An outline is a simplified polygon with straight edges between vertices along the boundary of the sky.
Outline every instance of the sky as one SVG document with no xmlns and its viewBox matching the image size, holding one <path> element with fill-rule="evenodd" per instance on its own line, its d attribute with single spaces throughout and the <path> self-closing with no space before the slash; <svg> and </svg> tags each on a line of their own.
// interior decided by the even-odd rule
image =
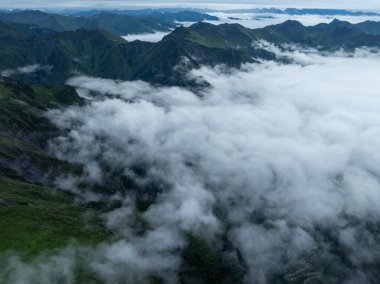
<svg viewBox="0 0 380 284">
<path fill-rule="evenodd" d="M 0 0 L 0 8 L 64 8 L 87 7 L 109 7 L 124 8 L 131 7 L 140 8 L 150 6 L 154 7 L 177 6 L 181 6 L 207 8 L 223 9 L 230 8 L 241 8 L 245 7 L 250 8 L 257 6 L 271 6 L 294 7 L 317 7 L 353 9 L 370 10 L 380 10 L 380 1 L 376 0 L 299 0 L 243 0 L 235 1 L 217 0 L 219 1 L 211 0 L 206 1 L 196 0 L 187 1 L 169 0 L 162 1 L 158 0 L 142 0 L 138 1 L 124 0 L 99 0 L 95 1 L 85 0 L 74 0 L 55 2 L 54 4 L 49 0 Z"/>
</svg>

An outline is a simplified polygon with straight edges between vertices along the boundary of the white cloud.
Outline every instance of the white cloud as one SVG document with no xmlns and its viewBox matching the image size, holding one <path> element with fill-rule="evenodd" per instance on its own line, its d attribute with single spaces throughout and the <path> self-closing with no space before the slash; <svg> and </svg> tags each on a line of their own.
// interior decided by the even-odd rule
<svg viewBox="0 0 380 284">
<path fill-rule="evenodd" d="M 218 69 L 203 68 L 192 72 L 192 76 L 205 78 L 213 87 L 199 96 L 179 88 L 155 88 L 143 82 L 120 82 L 81 77 L 71 80 L 71 85 L 119 97 L 95 102 L 85 108 L 51 112 L 50 116 L 60 127 L 72 129 L 71 134 L 56 141 L 55 152 L 69 160 L 90 164 L 105 163 L 110 167 L 123 169 L 126 176 L 135 177 L 130 169 L 143 162 L 148 173 L 141 182 L 163 181 L 167 186 L 143 215 L 152 228 L 152 233 L 164 232 L 172 241 L 162 243 L 162 247 L 151 247 L 147 254 L 169 259 L 174 257 L 172 247 L 183 248 L 181 232 L 191 232 L 213 239 L 228 228 L 227 234 L 230 242 L 241 251 L 248 266 L 247 282 L 253 283 L 256 275 L 268 280 L 274 273 L 283 272 L 284 263 L 294 261 L 303 253 L 317 248 L 323 251 L 317 257 L 324 257 L 329 261 L 335 257 L 328 242 L 320 242 L 319 229 L 341 235 L 337 240 L 341 246 L 358 248 L 344 251 L 359 268 L 378 259 L 376 251 L 380 244 L 369 230 L 362 234 L 365 222 L 380 222 L 379 164 L 380 156 L 376 154 L 379 143 L 379 87 L 376 83 L 380 61 L 378 56 L 361 51 L 349 58 L 340 54 L 325 56 L 295 52 L 286 54 L 297 62 L 302 54 L 302 64 L 284 65 L 268 61 L 260 65 L 246 65 L 242 70 L 225 73 Z M 132 238 L 130 229 L 120 227 L 125 237 Z M 140 241 L 144 243 L 151 237 L 148 232 Z M 335 260 L 333 267 L 343 266 L 342 262 Z M 267 265 L 276 260 L 281 262 L 272 267 Z M 133 245 L 136 254 L 142 247 Z M 123 208 L 120 216 L 128 217 Z M 220 208 L 223 218 L 214 209 Z M 111 224 L 115 215 L 109 214 Z M 348 225 L 356 219 L 356 225 Z M 91 177 L 91 168 L 86 170 Z"/>
<path fill-rule="evenodd" d="M 42 66 L 38 64 L 32 64 L 34 65 L 29 65 L 20 67 L 15 69 L 9 69 L 1 71 L 1 76 L 10 77 L 14 75 L 21 74 L 32 74 L 38 71 L 43 70 L 48 71 L 52 69 L 52 66 Z"/>
<path fill-rule="evenodd" d="M 124 206 L 106 214 L 107 225 L 120 240 L 90 250 L 91 260 L 89 266 L 104 283 L 130 282 L 143 284 L 148 274 L 160 276 L 168 283 L 178 283 L 178 270 L 182 263 L 181 252 L 186 246 L 188 232 L 203 237 L 216 249 L 222 252 L 229 265 L 246 267 L 245 283 L 272 283 L 275 276 L 287 274 L 291 269 L 317 273 L 325 283 L 373 283 L 369 267 L 380 260 L 380 240 L 375 229 L 380 221 L 380 157 L 378 153 L 380 132 L 380 87 L 377 83 L 380 55 L 361 50 L 349 55 L 339 53 L 322 56 L 313 52 L 295 51 L 284 54 L 293 60 L 294 64 L 282 64 L 271 62 L 245 65 L 241 70 L 211 69 L 205 67 L 191 72 L 190 76 L 207 80 L 212 86 L 198 94 L 176 87 L 155 87 L 143 82 L 116 82 L 111 80 L 83 77 L 72 78 L 70 84 L 79 88 L 99 92 L 88 106 L 50 111 L 48 116 L 61 128 L 70 130 L 67 134 L 52 142 L 52 149 L 58 157 L 85 164 L 85 173 L 80 180 L 70 180 L 71 187 L 84 181 L 91 185 L 107 181 L 121 182 L 121 177 L 135 180 L 134 185 L 118 183 L 117 192 L 110 198 L 122 200 Z M 151 205 L 137 214 L 138 198 L 150 201 Z M 136 232 L 136 213 L 145 225 L 145 231 Z M 317 264 L 304 260 L 311 251 Z M 136 171 L 139 166 L 145 168 L 143 173 Z"/>
<path fill-rule="evenodd" d="M 128 41 L 133 41 L 137 40 L 144 41 L 153 42 L 157 42 L 161 41 L 163 37 L 170 33 L 171 32 L 157 32 L 153 33 L 149 33 L 137 34 L 132 34 L 122 37 Z"/>
<path fill-rule="evenodd" d="M 14 256 L 10 257 L 7 259 L 3 259 L 0 271 L 0 278 L 3 283 L 21 284 L 30 283 L 50 284 L 53 283 L 63 283 L 67 284 L 75 282 L 73 271 L 75 270 L 79 262 L 75 261 L 80 258 L 76 250 L 72 247 L 68 247 L 59 252 L 57 255 L 50 256 L 46 255 L 42 255 L 27 263 L 23 261 L 20 257 Z"/>
</svg>

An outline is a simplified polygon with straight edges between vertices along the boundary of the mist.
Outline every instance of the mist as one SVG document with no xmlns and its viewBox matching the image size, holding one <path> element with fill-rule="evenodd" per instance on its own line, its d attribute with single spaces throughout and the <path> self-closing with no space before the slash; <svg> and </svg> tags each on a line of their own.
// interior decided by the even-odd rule
<svg viewBox="0 0 380 284">
<path fill-rule="evenodd" d="M 380 16 L 350 16 L 336 15 L 332 16 L 318 15 L 294 15 L 284 14 L 262 13 L 248 13 L 226 12 L 221 11 L 217 12 L 210 12 L 209 14 L 217 17 L 220 19 L 217 21 L 209 21 L 210 23 L 218 25 L 224 23 L 232 24 L 236 23 L 252 29 L 261 28 L 271 25 L 276 25 L 288 20 L 295 20 L 301 23 L 306 26 L 311 26 L 316 25 L 320 23 L 330 23 L 334 19 L 338 19 L 342 21 L 347 21 L 356 24 L 367 20 L 376 21 L 380 20 Z"/>
<path fill-rule="evenodd" d="M 11 69 L 3 70 L 0 72 L 1 76 L 10 77 L 14 75 L 27 74 L 31 74 L 35 73 L 39 71 L 50 71 L 52 68 L 52 66 L 42 66 L 38 64 L 32 64 L 34 65 L 30 65 L 19 67 L 15 69 Z"/>
<path fill-rule="evenodd" d="M 82 202 L 95 200 L 119 201 L 121 206 L 103 214 L 108 227 L 116 236 L 114 240 L 95 247 L 72 247 L 73 253 L 62 256 L 66 264 L 61 271 L 49 270 L 45 283 L 73 283 L 75 254 L 82 250 L 86 268 L 104 283 L 146 283 L 156 276 L 168 283 L 177 283 L 183 279 L 189 265 L 185 252 L 195 238 L 221 259 L 218 265 L 226 271 L 225 282 L 262 283 L 286 282 L 319 278 L 324 283 L 372 283 L 377 277 L 372 270 L 380 261 L 380 241 L 377 231 L 380 220 L 380 155 L 378 151 L 380 144 L 380 86 L 377 82 L 380 65 L 380 56 L 375 50 L 358 50 L 350 55 L 343 52 L 321 55 L 317 51 L 293 50 L 285 53 L 277 49 L 278 56 L 286 56 L 292 63 L 265 62 L 245 65 L 240 69 L 231 69 L 224 66 L 206 67 L 191 71 L 188 75 L 191 79 L 208 82 L 211 86 L 196 93 L 179 87 L 157 87 L 141 81 L 123 82 L 98 78 L 76 77 L 67 82 L 91 100 L 86 106 L 50 111 L 46 114 L 65 134 L 50 142 L 50 150 L 60 159 L 83 164 L 84 171 L 81 176 L 61 176 L 56 182 L 59 187 L 74 192 Z M 5 264 L 14 277 L 13 283 L 24 283 L 19 279 L 27 268 L 29 280 L 52 265 L 45 258 L 43 267 L 14 259 Z"/>
<path fill-rule="evenodd" d="M 170 33 L 171 32 L 156 32 L 154 33 L 150 33 L 136 34 L 132 34 L 125 36 L 123 36 L 124 39 L 128 41 L 133 41 L 137 40 L 144 41 L 153 42 L 157 42 L 161 41 L 163 37 Z"/>
</svg>

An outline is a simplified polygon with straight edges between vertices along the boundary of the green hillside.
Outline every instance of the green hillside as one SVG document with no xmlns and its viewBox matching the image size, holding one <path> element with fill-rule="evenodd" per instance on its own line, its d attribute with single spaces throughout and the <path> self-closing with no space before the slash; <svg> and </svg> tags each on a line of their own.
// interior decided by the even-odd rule
<svg viewBox="0 0 380 284">
<path fill-rule="evenodd" d="M 58 32 L 32 25 L 18 24 L 5 24 L 0 22 L 0 42 L 3 46 L 0 50 L 0 70 L 5 71 L 38 63 L 41 68 L 32 74 L 25 74 L 21 72 L 13 72 L 13 78 L 30 83 L 58 84 L 63 83 L 70 77 L 80 74 L 113 79 L 130 80 L 140 79 L 159 84 L 179 85 L 188 84 L 184 81 L 183 74 L 176 68 L 185 58 L 188 68 L 196 68 L 203 64 L 208 65 L 225 64 L 229 66 L 239 67 L 242 63 L 253 62 L 259 59 L 276 60 L 276 55 L 254 43 L 263 40 L 277 45 L 290 44 L 296 44 L 328 51 L 343 49 L 350 50 L 362 46 L 375 47 L 380 46 L 380 35 L 374 34 L 378 24 L 363 23 L 367 31 L 372 29 L 372 33 L 359 31 L 357 27 L 362 25 L 352 25 L 344 22 L 334 21 L 330 24 L 322 24 L 310 27 L 306 27 L 296 21 L 288 21 L 281 24 L 253 30 L 236 24 L 213 25 L 205 23 L 198 23 L 186 28 L 180 26 L 158 43 L 151 43 L 138 41 L 128 42 L 118 36 L 103 29 L 79 29 L 75 31 Z M 116 15 L 102 13 L 94 16 L 101 22 L 113 22 L 113 29 L 120 29 L 123 15 Z M 137 27 L 142 22 L 135 22 L 132 26 Z"/>
<path fill-rule="evenodd" d="M 31 86 L 9 79 L 1 77 L 0 82 L 0 221 L 0 252 L 11 250 L 22 252 L 26 255 L 38 253 L 43 250 L 65 247 L 72 239 L 83 243 L 96 243 L 106 238 L 107 234 L 98 215 L 93 213 L 87 221 L 83 215 L 91 209 L 86 205 L 75 204 L 71 196 L 49 187 L 51 177 L 70 171 L 71 172 L 80 171 L 80 167 L 56 159 L 46 152 L 46 141 L 56 134 L 56 130 L 42 113 L 49 108 L 57 108 L 72 104 L 83 104 L 83 100 L 77 96 L 74 89 L 64 86 L 47 87 L 43 86 Z"/>
<path fill-rule="evenodd" d="M 8 251 L 16 251 L 26 256 L 36 254 L 42 251 L 62 248 L 72 241 L 88 244 L 95 244 L 105 239 L 108 234 L 104 227 L 100 218 L 94 213 L 89 216 L 90 208 L 86 205 L 76 205 L 70 196 L 49 188 L 0 175 L 0 225 L 2 229 L 0 231 L 0 253 Z M 86 218 L 86 212 L 89 217 Z"/>
</svg>

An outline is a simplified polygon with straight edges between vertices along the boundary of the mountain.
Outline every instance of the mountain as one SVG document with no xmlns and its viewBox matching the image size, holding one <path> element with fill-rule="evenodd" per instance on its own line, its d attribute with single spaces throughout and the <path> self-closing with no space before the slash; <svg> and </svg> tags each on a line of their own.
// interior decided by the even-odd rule
<svg viewBox="0 0 380 284">
<path fill-rule="evenodd" d="M 103 13 L 108 13 L 124 15 L 137 16 L 146 16 L 151 14 L 158 10 L 148 8 L 146 9 L 126 10 L 113 10 L 115 9 L 109 10 L 111 9 L 105 10 L 100 9 L 84 10 L 78 10 L 80 11 L 74 10 L 65 10 L 59 13 L 60 14 L 71 16 L 81 16 L 79 17 L 86 16 L 84 17 L 92 16 Z"/>
<path fill-rule="evenodd" d="M 43 113 L 50 108 L 58 108 L 73 104 L 82 104 L 85 102 L 76 93 L 75 89 L 68 86 L 60 85 L 48 87 L 41 85 L 32 85 L 24 84 L 6 77 L 0 77 L 0 90 L 1 94 L 0 98 L 1 102 L 0 107 L 1 112 L 0 117 L 0 133 L 1 137 L 0 146 L 0 151 L 2 159 L 0 159 L 0 175 L 6 175 L 10 173 L 19 176 L 20 179 L 32 182 L 47 182 L 49 178 L 42 173 L 58 171 L 56 172 L 61 172 L 69 165 L 52 158 L 45 153 L 46 141 L 56 134 L 56 129 L 50 124 L 48 119 L 44 117 Z"/>
<path fill-rule="evenodd" d="M 39 64 L 43 66 L 53 66 L 44 74 L 32 74 L 37 76 L 27 76 L 31 82 L 48 82 L 52 84 L 59 82 L 63 82 L 70 76 L 80 73 L 85 73 L 94 75 L 99 75 L 108 73 L 110 77 L 118 77 L 125 76 L 125 72 L 119 71 L 128 60 L 121 47 L 127 43 L 121 38 L 102 30 L 84 30 L 70 31 L 59 33 L 53 33 L 49 35 L 25 35 L 19 28 L 19 26 L 8 26 L 4 24 L 0 24 L 0 42 L 2 45 L 0 61 L 0 70 L 7 70 L 27 65 L 35 64 Z M 136 44 L 130 44 L 131 49 Z M 24 76 L 20 73 L 20 77 Z"/>
<path fill-rule="evenodd" d="M 81 30 L 56 33 L 49 35 L 28 36 L 19 30 L 19 26 L 9 26 L 2 23 L 4 39 L 3 48 L 0 52 L 0 70 L 7 70 L 31 64 L 38 64 L 42 66 L 53 66 L 46 73 L 33 76 L 29 74 L 19 74 L 16 78 L 30 82 L 49 83 L 61 83 L 76 74 L 84 74 L 115 79 L 140 79 L 163 84 L 173 84 L 178 81 L 181 74 L 175 74 L 173 67 L 179 64 L 183 58 L 189 59 L 192 67 L 197 67 L 201 64 L 208 64 L 212 65 L 223 63 L 237 67 L 243 62 L 254 62 L 251 57 L 256 49 L 248 48 L 251 39 L 245 42 L 246 50 L 238 49 L 239 39 L 235 34 L 230 40 L 229 44 L 223 43 L 229 34 L 243 33 L 248 31 L 239 25 L 218 27 L 212 25 L 199 23 L 189 28 L 179 28 L 160 42 L 156 44 L 138 41 L 128 42 L 103 30 Z M 215 33 L 214 29 L 220 30 L 218 37 L 213 40 L 204 40 L 204 36 Z M 270 53 L 262 51 L 267 57 Z M 2 37 L 0 33 L 0 41 Z"/>
<path fill-rule="evenodd" d="M 145 33 L 150 33 L 156 31 L 170 31 L 170 29 L 173 29 L 177 26 L 171 21 L 164 22 L 151 17 L 137 17 L 126 15 L 115 14 L 109 13 L 102 13 L 86 18 L 98 23 L 98 28 L 104 29 L 115 34 L 120 35 L 134 34 Z"/>
<path fill-rule="evenodd" d="M 367 21 L 355 24 L 351 24 L 350 22 L 345 21 L 341 21 L 337 19 L 335 19 L 329 24 L 320 24 L 319 26 L 326 28 L 328 26 L 336 28 L 346 28 L 354 30 L 360 32 L 372 35 L 380 35 L 380 22 L 371 21 Z"/>
<path fill-rule="evenodd" d="M 218 17 L 213 16 L 192 11 L 181 11 L 173 13 L 174 12 L 159 12 L 155 11 L 149 15 L 149 18 L 153 18 L 158 20 L 161 22 L 171 22 L 169 23 L 178 22 L 199 22 L 207 20 L 212 21 L 217 21 Z"/>
<path fill-rule="evenodd" d="M 270 60 L 276 59 L 276 55 L 259 44 L 263 41 L 282 46 L 286 44 L 296 44 L 328 51 L 343 49 L 350 50 L 363 46 L 374 47 L 380 47 L 380 36 L 376 33 L 379 23 L 369 22 L 354 25 L 347 22 L 341 22 L 336 20 L 328 24 L 320 24 L 315 26 L 307 27 L 296 21 L 287 21 L 281 24 L 258 29 L 249 29 L 237 24 L 214 25 L 202 22 L 193 25 L 187 28 L 181 26 L 157 43 L 151 43 L 138 41 L 128 42 L 120 37 L 102 29 L 91 30 L 81 29 L 74 31 L 56 32 L 34 26 L 28 26 L 24 24 L 0 24 L 0 42 L 3 46 L 0 50 L 0 69 L 14 75 L 17 79 L 32 83 L 46 83 L 50 84 L 63 83 L 69 78 L 78 74 L 85 74 L 90 76 L 126 80 L 136 80 L 141 79 L 149 82 L 170 85 L 181 84 L 189 84 L 185 80 L 183 74 L 187 69 L 207 65 L 225 64 L 229 66 L 238 67 L 243 63 L 252 62 L 263 59 Z M 40 66 L 38 72 L 30 73 L 17 72 L 17 68 L 33 65 Z M 99 14 L 98 17 L 108 17 L 108 14 Z M 115 24 L 119 19 L 115 18 Z"/>
<path fill-rule="evenodd" d="M 0 21 L 7 23 L 19 23 L 35 25 L 39 27 L 61 32 L 69 30 L 75 30 L 80 28 L 93 29 L 98 28 L 98 24 L 90 19 L 83 18 L 79 17 L 69 17 L 61 15 L 55 14 L 46 13 L 38 10 L 26 10 L 22 11 L 18 11 L 11 13 L 0 13 Z"/>
<path fill-rule="evenodd" d="M 380 22 L 370 21 L 364 21 L 366 22 L 359 23 L 355 25 L 354 24 L 354 29 L 358 31 L 363 32 L 369 34 L 376 35 L 380 35 Z"/>
<path fill-rule="evenodd" d="M 245 62 L 255 62 L 253 56 L 269 59 L 274 59 L 274 57 L 270 52 L 252 47 L 252 39 L 249 35 L 244 27 L 237 25 L 228 25 L 216 26 L 204 23 L 198 23 L 188 28 L 180 27 L 164 38 L 161 42 L 154 44 L 144 57 L 140 59 L 140 63 L 134 74 L 133 78 L 164 84 L 187 84 L 183 80 L 183 72 L 189 69 L 199 67 L 202 65 L 211 65 L 224 64 L 234 67 L 238 67 Z M 183 68 L 173 68 L 180 65 Z"/>
<path fill-rule="evenodd" d="M 243 9 L 236 9 L 224 11 L 227 13 L 253 13 L 262 14 L 260 13 L 269 14 L 277 14 L 300 15 L 310 15 L 337 16 L 337 15 L 344 16 L 379 16 L 380 14 L 376 12 L 359 11 L 340 9 L 332 9 L 310 8 L 299 9 L 295 8 L 288 8 L 284 9 L 276 8 L 270 7 L 272 8 L 265 8 Z"/>
<path fill-rule="evenodd" d="M 379 13 L 372 12 L 356 11 L 340 9 L 309 9 L 311 8 L 304 9 L 288 8 L 284 10 L 285 13 L 291 15 L 309 15 L 309 14 L 314 15 L 335 16 L 333 15 L 354 16 L 379 16 Z"/>
<path fill-rule="evenodd" d="M 218 18 L 209 15 L 191 11 L 183 11 L 171 13 L 169 12 L 163 12 L 151 11 L 151 13 L 144 13 L 136 15 L 125 14 L 103 11 L 84 16 L 77 16 L 54 14 L 36 10 L 24 10 L 22 11 L 0 13 L 0 21 L 7 23 L 15 23 L 35 25 L 39 27 L 59 32 L 68 31 L 74 31 L 81 28 L 88 29 L 104 29 L 117 35 L 122 35 L 144 33 L 151 33 L 157 31 L 169 31 L 177 26 L 177 22 L 185 21 L 188 22 L 196 22 L 206 20 L 217 20 Z"/>
<path fill-rule="evenodd" d="M 321 50 L 332 51 L 340 49 L 351 50 L 361 47 L 380 47 L 380 36 L 365 33 L 357 30 L 356 25 L 349 24 L 344 26 L 336 25 L 336 21 L 334 21 L 328 25 L 321 24 L 314 26 L 306 27 L 296 21 L 287 21 L 282 24 L 271 26 L 257 31 L 262 38 L 270 42 L 278 43 L 282 44 L 287 43 L 300 44 L 309 47 L 317 48 Z"/>
<path fill-rule="evenodd" d="M 282 9 L 271 7 L 269 8 L 262 8 L 244 9 L 235 9 L 224 11 L 227 13 L 255 13 L 259 14 L 263 13 L 268 14 L 285 14 L 284 10 Z"/>
<path fill-rule="evenodd" d="M 66 15 L 79 16 L 91 16 L 102 13 L 108 13 L 125 15 L 136 16 L 148 16 L 154 13 L 175 13 L 187 11 L 190 12 L 196 12 L 207 16 L 207 13 L 216 11 L 210 9 L 192 8 L 186 7 L 188 8 L 158 8 L 154 9 L 150 8 L 142 9 L 129 10 L 125 10 L 119 9 L 121 10 L 109 9 L 105 10 L 101 9 L 85 10 L 72 9 L 60 11 L 57 11 L 58 14 Z"/>
</svg>

